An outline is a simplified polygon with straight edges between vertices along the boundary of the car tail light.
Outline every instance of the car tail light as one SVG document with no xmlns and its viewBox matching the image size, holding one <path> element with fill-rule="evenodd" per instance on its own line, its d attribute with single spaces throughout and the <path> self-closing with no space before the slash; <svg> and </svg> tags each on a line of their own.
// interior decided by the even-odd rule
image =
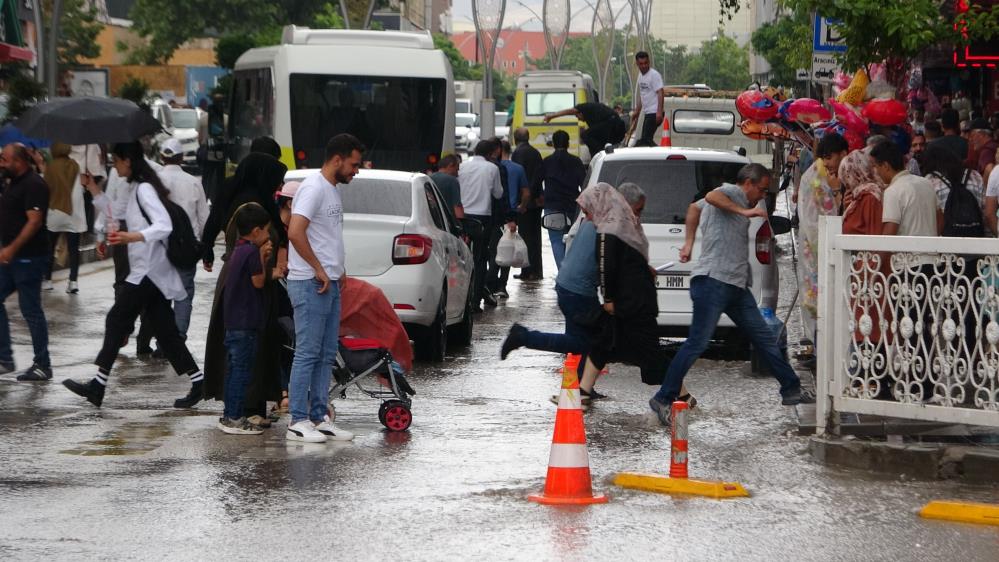
<svg viewBox="0 0 999 562">
<path fill-rule="evenodd" d="M 410 304 L 396 303 L 392 306 L 397 310 L 415 310 L 415 306 L 414 306 Z"/>
<path fill-rule="evenodd" d="M 681 154 L 672 154 L 666 157 L 667 160 L 686 160 L 685 156 Z"/>
<path fill-rule="evenodd" d="M 305 161 L 307 156 L 305 151 L 300 149 L 296 153 L 296 159 L 299 161 Z"/>
<path fill-rule="evenodd" d="M 773 237 L 772 230 L 768 222 L 764 221 L 757 232 L 755 242 L 755 249 L 757 260 L 762 264 L 770 264 L 772 259 L 771 248 L 771 244 Z"/>
<path fill-rule="evenodd" d="M 430 257 L 432 246 L 432 240 L 426 236 L 415 234 L 403 234 L 395 237 L 393 245 L 393 254 L 392 259 L 394 265 L 418 264 L 426 262 Z"/>
</svg>

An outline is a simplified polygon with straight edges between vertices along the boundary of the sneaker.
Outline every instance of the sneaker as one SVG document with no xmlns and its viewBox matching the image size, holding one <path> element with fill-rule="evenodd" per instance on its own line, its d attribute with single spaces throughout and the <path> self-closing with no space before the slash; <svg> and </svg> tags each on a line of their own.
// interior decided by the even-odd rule
<svg viewBox="0 0 999 562">
<path fill-rule="evenodd" d="M 97 407 L 101 407 L 105 392 L 105 386 L 100 384 L 96 379 L 91 379 L 88 383 L 83 383 L 70 379 L 63 380 L 63 385 L 72 392 L 87 399 L 92 404 Z"/>
<path fill-rule="evenodd" d="M 78 281 L 69 281 L 66 290 L 66 294 L 78 294 L 79 292 Z"/>
<path fill-rule="evenodd" d="M 505 360 L 511 351 L 524 346 L 525 344 L 527 329 L 518 323 L 514 323 L 510 328 L 506 337 L 501 346 L 501 360 Z"/>
<path fill-rule="evenodd" d="M 690 410 L 692 410 L 696 407 L 698 403 L 697 399 L 688 393 L 678 397 L 678 399 L 687 403 Z"/>
<path fill-rule="evenodd" d="M 792 406 L 800 404 L 813 404 L 817 401 L 815 395 L 810 391 L 804 391 L 799 389 L 782 397 L 781 404 L 785 406 Z"/>
<path fill-rule="evenodd" d="M 657 416 L 661 424 L 666 427 L 671 427 L 671 406 L 658 401 L 655 397 L 654 397 L 649 400 L 649 405 L 652 410 Z"/>
<path fill-rule="evenodd" d="M 325 416 L 323 421 L 316 425 L 315 430 L 326 436 L 329 440 L 336 441 L 349 441 L 354 439 L 354 434 L 351 432 L 340 428 L 336 428 L 330 416 Z"/>
<path fill-rule="evenodd" d="M 481 314 L 484 312 L 482 308 L 483 307 L 476 305 L 478 306 L 474 306 L 471 310 L 472 314 Z"/>
<path fill-rule="evenodd" d="M 187 395 L 174 401 L 174 408 L 183 409 L 192 407 L 203 399 L 203 381 L 192 382 L 191 389 Z"/>
<path fill-rule="evenodd" d="M 43 280 L 42 285 L 42 290 L 45 291 L 52 291 L 54 288 L 53 284 L 51 280 Z"/>
<path fill-rule="evenodd" d="M 153 349 L 147 343 L 143 344 L 144 343 L 138 342 L 136 349 L 136 355 L 140 357 L 148 356 L 153 353 Z"/>
<path fill-rule="evenodd" d="M 263 433 L 263 429 L 259 426 L 255 425 L 245 418 L 231 419 L 222 417 L 218 421 L 217 426 L 223 433 L 234 435 L 258 435 Z"/>
<path fill-rule="evenodd" d="M 580 388 L 580 392 L 584 397 L 588 397 L 591 400 L 598 400 L 607 398 L 607 395 L 598 392 L 594 389 L 587 391 L 584 389 Z"/>
<path fill-rule="evenodd" d="M 483 297 L 483 302 L 486 306 L 493 307 L 498 306 L 498 302 L 496 298 L 493 294 L 489 293 L 485 293 Z"/>
<path fill-rule="evenodd" d="M 501 289 L 495 293 L 495 297 L 501 299 L 506 299 L 510 298 L 508 293 L 505 289 Z"/>
<path fill-rule="evenodd" d="M 21 381 L 47 381 L 52 379 L 52 371 L 51 367 L 41 367 L 34 363 L 31 368 L 16 377 L 16 380 Z"/>
<path fill-rule="evenodd" d="M 162 350 L 161 348 L 155 348 L 151 353 L 151 357 L 154 359 L 162 359 L 166 358 L 165 354 Z"/>
<path fill-rule="evenodd" d="M 286 433 L 286 439 L 290 441 L 297 441 L 313 443 L 322 443 L 327 441 L 327 436 L 317 430 L 310 420 L 304 420 L 288 426 Z"/>
<path fill-rule="evenodd" d="M 0 362 L 0 375 L 8 374 L 14 372 L 16 369 L 14 362 Z"/>
<path fill-rule="evenodd" d="M 255 426 L 262 428 L 270 428 L 272 425 L 272 420 L 259 415 L 254 415 L 246 418 L 247 422 Z"/>
</svg>

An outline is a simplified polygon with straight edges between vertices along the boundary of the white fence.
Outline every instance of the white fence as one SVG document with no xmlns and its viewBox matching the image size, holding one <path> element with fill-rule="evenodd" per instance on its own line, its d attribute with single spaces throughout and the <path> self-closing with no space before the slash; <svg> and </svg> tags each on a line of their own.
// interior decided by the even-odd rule
<svg viewBox="0 0 999 562">
<path fill-rule="evenodd" d="M 821 218 L 819 252 L 819 291 L 817 352 L 817 422 L 819 435 L 827 431 L 827 425 L 840 411 L 901 418 L 999 427 L 999 239 L 843 235 L 841 217 Z"/>
</svg>

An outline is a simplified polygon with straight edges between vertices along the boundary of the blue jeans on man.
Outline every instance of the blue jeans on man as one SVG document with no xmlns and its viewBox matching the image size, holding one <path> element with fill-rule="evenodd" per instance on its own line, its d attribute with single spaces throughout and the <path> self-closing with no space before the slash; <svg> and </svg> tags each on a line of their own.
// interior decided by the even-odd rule
<svg viewBox="0 0 999 562">
<path fill-rule="evenodd" d="M 315 279 L 303 280 L 287 280 L 288 294 L 293 307 L 296 336 L 294 357 L 289 382 L 289 408 L 291 415 L 291 425 L 306 420 L 318 423 L 323 421 L 328 412 L 328 396 L 333 367 L 337 356 L 341 305 L 340 298 L 340 287 L 338 281 L 331 281 L 326 292 L 319 295 L 320 282 Z"/>
<path fill-rule="evenodd" d="M 224 342 L 228 356 L 228 371 L 225 378 L 224 399 L 224 417 L 233 420 L 241 418 L 247 390 L 252 378 L 252 371 L 256 353 L 257 335 L 257 330 L 226 330 Z"/>
<path fill-rule="evenodd" d="M 693 316 L 688 337 L 673 359 L 666 374 L 664 382 L 654 398 L 662 404 L 669 405 L 678 398 L 686 372 L 706 349 L 722 313 L 726 314 L 749 338 L 780 385 L 780 395 L 787 397 L 800 392 L 800 380 L 778 347 L 777 336 L 766 323 L 758 309 L 756 301 L 748 288 L 736 286 L 702 275 L 691 279 L 690 294 L 693 304 Z"/>
<path fill-rule="evenodd" d="M 20 311 L 28 326 L 32 341 L 34 356 L 34 364 L 43 368 L 52 367 L 48 349 L 48 328 L 41 301 L 41 284 L 49 266 L 49 256 L 17 257 L 7 265 L 0 265 L 0 362 L 12 367 L 14 362 L 13 357 L 9 321 L 4 302 L 13 292 L 17 291 Z"/>
<path fill-rule="evenodd" d="M 196 266 L 189 269 L 182 269 L 178 268 L 178 272 L 186 292 L 187 296 L 185 299 L 173 301 L 173 305 L 176 323 L 182 338 L 186 340 L 192 314 L 193 306 L 193 300 L 195 292 L 195 277 L 197 268 Z"/>
<path fill-rule="evenodd" d="M 602 308 L 596 296 L 586 296 L 575 293 L 555 284 L 558 305 L 565 318 L 565 332 L 561 334 L 557 333 L 548 333 L 530 330 L 525 333 L 525 348 L 560 353 L 584 354 L 589 347 L 586 329 L 576 321 L 581 314 Z"/>
<path fill-rule="evenodd" d="M 559 230 L 547 229 L 557 269 L 560 269 L 566 252 L 566 245 L 564 239 L 565 234 L 569 231 L 569 228 L 574 221 L 578 212 L 567 212 L 557 209 L 544 209 L 543 214 L 545 216 L 557 213 L 561 213 L 565 214 L 567 227 L 563 230 Z"/>
</svg>

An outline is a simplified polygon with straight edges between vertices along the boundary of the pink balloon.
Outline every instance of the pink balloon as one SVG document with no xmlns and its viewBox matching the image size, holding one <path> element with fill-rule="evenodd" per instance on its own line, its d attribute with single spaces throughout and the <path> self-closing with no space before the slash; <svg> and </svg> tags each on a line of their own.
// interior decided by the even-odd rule
<svg viewBox="0 0 999 562">
<path fill-rule="evenodd" d="M 863 109 L 863 114 L 870 122 L 884 126 L 891 126 L 900 124 L 906 121 L 907 117 L 907 109 L 905 104 L 895 99 L 875 99 L 868 102 Z"/>
<path fill-rule="evenodd" d="M 795 101 L 788 107 L 788 115 L 796 121 L 806 124 L 811 124 L 824 121 L 828 121 L 831 117 L 830 113 L 821 103 L 814 99 L 808 98 L 803 98 Z"/>
<path fill-rule="evenodd" d="M 768 120 L 776 116 L 779 107 L 776 102 L 758 90 L 749 90 L 740 94 L 736 100 L 736 106 L 741 115 L 746 119 L 764 121 Z"/>
<path fill-rule="evenodd" d="M 869 132 L 869 126 L 866 120 L 862 116 L 859 110 L 848 104 L 834 100 L 830 100 L 830 104 L 838 121 L 844 125 L 847 130 L 853 131 L 861 136 L 866 137 Z"/>
</svg>

